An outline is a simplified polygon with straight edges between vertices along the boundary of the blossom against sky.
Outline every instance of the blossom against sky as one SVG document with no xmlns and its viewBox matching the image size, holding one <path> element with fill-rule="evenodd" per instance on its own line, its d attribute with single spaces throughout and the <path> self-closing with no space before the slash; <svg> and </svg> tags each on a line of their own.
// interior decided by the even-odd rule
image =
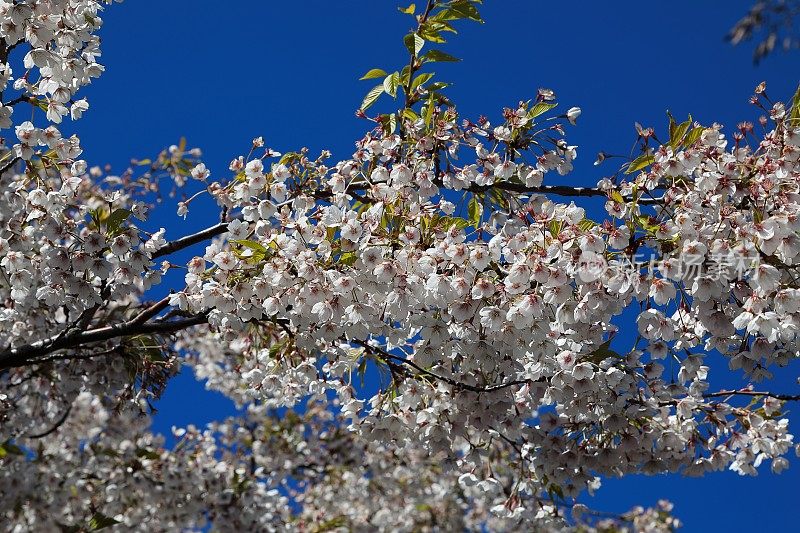
<svg viewBox="0 0 800 533">
<path fill-rule="evenodd" d="M 193 2 L 178 0 L 160 4 L 156 15 L 148 2 L 127 2 L 107 9 L 103 33 L 105 75 L 86 91 L 92 106 L 80 123 L 85 159 L 122 170 L 130 157 L 149 157 L 186 135 L 190 145 L 203 148 L 205 162 L 213 173 L 225 170 L 232 156 L 245 150 L 252 138 L 263 134 L 269 146 L 286 151 L 306 145 L 314 151 L 329 148 L 337 159 L 350 157 L 353 142 L 370 126 L 352 114 L 370 83 L 356 81 L 368 68 L 396 66 L 406 53 L 399 41 L 409 22 L 395 11 L 393 2 Z M 766 79 L 770 96 L 787 100 L 795 89 L 800 56 L 778 52 L 754 68 L 748 47 L 731 48 L 722 37 L 749 5 L 747 1 L 605 2 L 550 3 L 506 0 L 485 4 L 483 25 L 462 26 L 449 46 L 464 61 L 436 68 L 439 75 L 455 84 L 450 93 L 464 115 L 486 113 L 534 96 L 540 86 L 555 90 L 563 107 L 580 106 L 584 111 L 569 137 L 579 148 L 574 172 L 565 178 L 570 184 L 593 186 L 610 168 L 592 165 L 598 151 L 627 154 L 635 139 L 634 121 L 664 129 L 667 109 L 680 119 L 690 113 L 701 123 L 721 122 L 731 128 L 740 121 L 758 117 L 746 101 L 756 85 Z M 797 461 L 779 477 L 766 472 L 754 479 L 727 472 L 697 479 L 631 477 L 620 481 L 607 480 L 591 506 L 621 511 L 637 503 L 653 504 L 658 497 L 671 498 L 688 531 L 705 526 L 732 531 L 778 528 L 793 516 L 794 488 L 800 479 Z M 203 423 L 230 410 L 229 404 L 206 392 L 188 376 L 181 376 L 160 403 L 156 426 L 164 431 L 174 424 Z M 174 228 L 179 220 L 171 208 L 157 212 L 159 224 Z M 187 216 L 188 227 L 203 228 L 209 222 L 201 209 Z M 724 508 L 736 501 L 746 501 L 752 511 Z M 777 383 L 788 389 L 793 383 L 789 377 Z"/>
</svg>

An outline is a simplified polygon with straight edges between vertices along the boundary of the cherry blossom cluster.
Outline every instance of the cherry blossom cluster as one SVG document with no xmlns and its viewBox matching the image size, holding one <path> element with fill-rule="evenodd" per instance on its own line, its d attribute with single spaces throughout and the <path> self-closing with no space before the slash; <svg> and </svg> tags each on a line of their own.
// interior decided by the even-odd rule
<svg viewBox="0 0 800 533">
<path fill-rule="evenodd" d="M 536 104 L 505 111 L 502 126 L 462 121 L 452 108 L 435 111 L 432 124 L 406 123 L 401 134 L 372 133 L 359 142 L 354 158 L 331 166 L 295 153 L 267 165 L 260 159 L 232 162 L 236 177 L 217 194 L 217 201 L 243 215 L 229 224 L 225 235 L 188 263 L 187 289 L 172 296 L 173 304 L 190 313 L 206 313 L 219 342 L 194 341 L 198 373 L 214 387 L 230 372 L 238 372 L 247 385 L 234 393 L 244 402 L 248 394 L 277 408 L 334 390 L 353 421 L 350 427 L 369 439 L 458 456 L 462 472 L 483 471 L 485 459 L 461 453 L 464 442 L 474 454 L 504 439 L 519 445 L 520 490 L 534 496 L 553 491 L 571 498 L 599 484 L 599 477 L 636 472 L 682 472 L 695 476 L 726 467 L 751 475 L 765 459 L 777 473 L 789 465 L 784 455 L 794 446 L 777 397 L 766 395 L 759 410 L 735 406 L 708 392 L 708 367 L 702 359 L 713 348 L 724 352 L 754 380 L 767 376 L 766 366 L 797 357 L 792 315 L 793 276 L 770 264 L 772 256 L 789 268 L 795 234 L 789 219 L 769 221 L 773 200 L 792 211 L 797 187 L 797 134 L 778 113 L 771 113 L 777 124 L 752 153 L 742 144 L 729 153 L 719 127 L 683 127 L 683 136 L 645 156 L 648 168 L 630 181 L 601 181 L 611 219 L 599 224 L 587 219 L 583 208 L 550 200 L 541 176 L 570 164 L 575 148 L 556 138 L 552 150 L 534 151 L 544 144 L 531 131 L 562 132 L 561 125 L 535 125 Z M 736 270 L 721 264 L 716 280 L 701 269 L 669 270 L 680 258 L 697 257 L 700 265 L 723 252 L 757 258 L 762 258 Z M 616 318 L 629 305 L 639 305 L 637 343 L 623 354 L 610 349 Z M 656 250 L 663 258 L 659 269 L 583 269 L 591 254 L 612 265 L 629 260 L 641 247 Z M 770 185 L 782 178 L 789 196 L 755 200 L 758 188 L 729 183 L 759 168 Z M 385 377 L 386 387 L 368 401 L 358 398 L 353 376 L 370 363 Z M 767 320 L 755 320 L 747 305 L 758 300 Z M 660 361 L 668 357 L 678 362 L 671 377 Z M 488 480 L 469 473 L 475 485 Z M 735 198 L 724 198 L 710 183 Z"/>
<path fill-rule="evenodd" d="M 9 530 L 95 530 L 112 526 L 137 531 L 202 530 L 212 526 L 213 531 L 311 531 L 340 529 L 412 531 L 424 530 L 507 529 L 515 524 L 494 517 L 485 506 L 483 498 L 473 499 L 459 489 L 459 478 L 453 469 L 443 469 L 422 451 L 401 455 L 381 444 L 369 444 L 347 430 L 324 404 L 309 404 L 302 413 L 287 412 L 280 417 L 255 408 L 240 416 L 201 428 L 173 428 L 173 447 L 165 448 L 164 437 L 148 432 L 149 417 L 113 413 L 98 396 L 83 391 L 74 402 L 75 413 L 52 439 L 20 442 L 30 446 L 34 457 L 27 457 L 18 446 L 5 444 L 0 486 L 5 496 L 0 504 L 0 516 Z M 649 525 L 653 531 L 669 531 L 675 521 L 661 509 L 635 509 L 625 515 L 601 518 L 596 525 L 601 528 Z M 542 530 L 561 531 L 568 526 L 567 517 L 583 531 L 593 531 L 596 518 L 585 506 L 557 511 L 551 508 L 540 513 Z M 501 476 L 501 482 L 509 484 L 513 481 Z"/>
</svg>

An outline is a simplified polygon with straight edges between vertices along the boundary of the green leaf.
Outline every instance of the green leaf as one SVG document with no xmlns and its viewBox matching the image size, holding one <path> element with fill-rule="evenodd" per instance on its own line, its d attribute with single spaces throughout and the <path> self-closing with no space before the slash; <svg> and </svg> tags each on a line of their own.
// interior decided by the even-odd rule
<svg viewBox="0 0 800 533">
<path fill-rule="evenodd" d="M 159 460 L 161 456 L 157 452 L 143 448 L 137 448 L 136 453 L 137 457 L 144 458 L 151 460 Z"/>
<path fill-rule="evenodd" d="M 674 138 L 674 135 L 676 127 L 677 127 L 677 123 L 675 119 L 669 110 L 668 109 L 667 113 L 669 120 L 669 137 L 670 139 Z"/>
<path fill-rule="evenodd" d="M 413 2 L 406 8 L 398 7 L 398 9 L 401 13 L 408 14 L 413 16 L 415 13 L 416 6 Z"/>
<path fill-rule="evenodd" d="M 419 36 L 424 40 L 432 42 L 441 44 L 447 41 L 440 35 L 439 31 L 434 30 L 430 28 L 423 27 L 419 31 Z"/>
<path fill-rule="evenodd" d="M 280 352 L 285 348 L 286 342 L 284 341 L 278 341 L 270 346 L 268 353 L 268 357 L 273 360 L 276 359 Z"/>
<path fill-rule="evenodd" d="M 404 43 L 406 47 L 413 56 L 416 57 L 418 56 L 424 45 L 424 39 L 416 33 L 412 33 L 407 34 L 404 38 Z"/>
<path fill-rule="evenodd" d="M 442 216 L 437 221 L 441 221 L 442 226 L 446 229 L 449 229 L 453 227 L 457 227 L 460 229 L 465 229 L 471 225 L 471 221 L 460 217 Z"/>
<path fill-rule="evenodd" d="M 509 206 L 508 199 L 504 196 L 503 191 L 499 188 L 491 188 L 488 192 L 489 197 L 491 202 L 505 210 L 507 210 Z"/>
<path fill-rule="evenodd" d="M 112 212 L 104 221 L 108 235 L 115 235 L 119 230 L 123 222 L 131 215 L 131 211 L 126 209 L 120 208 Z"/>
<path fill-rule="evenodd" d="M 231 241 L 240 245 L 250 249 L 256 252 L 265 253 L 268 251 L 267 248 L 260 243 L 251 240 L 240 239 Z"/>
<path fill-rule="evenodd" d="M 611 358 L 621 358 L 621 355 L 617 352 L 610 349 L 611 341 L 610 339 L 599 346 L 580 360 L 590 362 L 599 364 L 606 359 Z"/>
<path fill-rule="evenodd" d="M 612 200 L 617 203 L 624 203 L 624 199 L 620 192 L 615 190 L 614 192 L 613 190 L 610 196 L 611 200 Z"/>
<path fill-rule="evenodd" d="M 682 145 L 685 147 L 689 147 L 693 145 L 700 137 L 705 129 L 705 128 L 701 126 L 696 127 L 691 129 L 686 136 L 683 141 Z"/>
<path fill-rule="evenodd" d="M 391 135 L 395 131 L 397 122 L 397 115 L 395 113 L 380 115 L 378 119 L 383 127 L 384 131 L 387 135 Z"/>
<path fill-rule="evenodd" d="M 360 107 L 361 110 L 364 111 L 371 107 L 384 91 L 384 83 L 376 86 L 368 92 L 364 98 Z"/>
<path fill-rule="evenodd" d="M 358 258 L 357 254 L 353 252 L 346 252 L 341 254 L 339 258 L 338 263 L 345 266 L 351 266 L 355 263 Z"/>
<path fill-rule="evenodd" d="M 636 219 L 640 226 L 647 231 L 652 232 L 656 232 L 660 227 L 656 220 L 649 215 L 639 215 Z"/>
<path fill-rule="evenodd" d="M 792 102 L 792 108 L 791 113 L 789 117 L 791 121 L 800 121 L 800 85 L 798 85 L 798 88 L 793 97 Z"/>
<path fill-rule="evenodd" d="M 400 72 L 400 74 L 401 84 L 405 86 L 409 84 L 410 78 L 410 65 L 405 65 Z"/>
<path fill-rule="evenodd" d="M 649 154 L 643 154 L 630 163 L 628 167 L 625 171 L 625 174 L 630 174 L 637 171 L 642 169 L 652 164 L 655 159 L 653 155 Z"/>
<path fill-rule="evenodd" d="M 470 223 L 476 228 L 480 226 L 483 211 L 483 207 L 481 203 L 476 196 L 472 196 L 468 204 L 468 215 Z"/>
<path fill-rule="evenodd" d="M 423 57 L 424 61 L 429 62 L 458 62 L 461 60 L 456 57 L 446 53 L 440 50 L 432 49 L 427 52 Z"/>
<path fill-rule="evenodd" d="M 398 72 L 395 72 L 391 74 L 386 76 L 383 82 L 383 88 L 385 92 L 393 97 L 396 97 L 398 87 L 400 83 L 400 76 Z"/>
<path fill-rule="evenodd" d="M 321 523 L 315 526 L 311 531 L 314 533 L 322 533 L 330 531 L 337 529 L 344 528 L 348 523 L 347 517 L 343 515 L 340 515 L 336 517 Z"/>
<path fill-rule="evenodd" d="M 89 520 L 89 531 L 97 531 L 120 523 L 120 521 L 105 515 L 97 511 Z"/>
<path fill-rule="evenodd" d="M 384 77 L 387 73 L 383 70 L 378 68 L 375 68 L 370 70 L 361 77 L 360 80 L 365 80 Z"/>
<path fill-rule="evenodd" d="M 484 22 L 480 15 L 478 10 L 472 3 L 467 0 L 460 0 L 455 2 L 446 10 L 448 19 L 467 19 L 482 23 Z"/>
<path fill-rule="evenodd" d="M 433 83 L 429 85 L 427 89 L 431 91 L 437 91 L 447 87 L 451 85 L 450 83 L 438 81 Z"/>
<path fill-rule="evenodd" d="M 599 224 L 596 223 L 596 222 L 590 219 L 585 218 L 579 222 L 578 225 L 579 229 L 585 232 L 590 230 Z"/>
<path fill-rule="evenodd" d="M 444 31 L 453 33 L 457 33 L 457 32 L 451 23 L 445 21 L 439 20 L 429 20 L 426 24 L 422 24 L 424 29 L 436 32 L 442 32 Z"/>
<path fill-rule="evenodd" d="M 418 88 L 418 87 L 427 82 L 434 76 L 434 73 L 422 73 L 415 78 L 411 84 L 411 90 L 412 92 Z"/>
<path fill-rule="evenodd" d="M 533 108 L 529 111 L 528 116 L 530 118 L 534 118 L 541 115 L 546 112 L 556 107 L 558 105 L 555 103 L 544 102 L 540 102 L 535 104 Z"/>
<path fill-rule="evenodd" d="M 25 455 L 22 449 L 8 441 L 7 441 L 0 445 L 0 459 L 1 459 L 9 455 Z"/>
<path fill-rule="evenodd" d="M 680 146 L 684 139 L 692 124 L 692 119 L 690 115 L 688 120 L 674 127 L 671 132 L 670 142 L 669 144 L 674 147 Z"/>
<path fill-rule="evenodd" d="M 402 117 L 412 122 L 414 122 L 419 119 L 419 116 L 411 109 L 407 108 L 402 111 Z"/>
<path fill-rule="evenodd" d="M 424 121 L 427 127 L 431 122 L 433 111 L 435 105 L 434 103 L 435 93 L 431 92 L 427 103 L 425 108 Z"/>
</svg>

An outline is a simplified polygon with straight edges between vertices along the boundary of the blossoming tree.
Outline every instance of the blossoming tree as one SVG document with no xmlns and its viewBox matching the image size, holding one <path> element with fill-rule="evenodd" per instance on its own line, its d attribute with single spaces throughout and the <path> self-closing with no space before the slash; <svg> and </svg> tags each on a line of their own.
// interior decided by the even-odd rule
<svg viewBox="0 0 800 533">
<path fill-rule="evenodd" d="M 480 21 L 479 0 L 434 0 L 402 9 L 414 26 L 404 39 L 409 60 L 398 70 L 370 69 L 363 78 L 376 80 L 358 114 L 372 123 L 351 158 L 336 162 L 329 153 L 275 152 L 258 139 L 226 169 L 207 169 L 198 151 L 176 146 L 116 177 L 82 161 L 79 138 L 60 134 L 62 119 L 78 120 L 89 105 L 78 93 L 104 70 L 98 63 L 102 2 L 95 0 L 1 0 L 0 5 L 0 125 L 12 139 L 0 154 L 0 518 L 14 531 L 170 530 L 211 526 L 218 530 L 582 530 L 670 530 L 678 526 L 668 503 L 609 517 L 574 502 L 576 495 L 599 488 L 602 478 L 638 472 L 697 475 L 728 468 L 747 475 L 765 467 L 781 472 L 794 445 L 783 408 L 800 395 L 770 389 L 771 368 L 800 358 L 800 236 L 800 93 L 787 105 L 769 100 L 764 85 L 757 88 L 751 102 L 763 110 L 764 135 L 742 122 L 729 140 L 720 127 L 673 119 L 664 133 L 639 129 L 639 154 L 593 188 L 575 188 L 558 181 L 571 170 L 577 149 L 564 138 L 581 109 L 557 110 L 554 92 L 544 89 L 490 120 L 462 118 L 428 64 L 456 59 L 439 47 L 459 20 Z M 242 415 L 203 428 L 175 428 L 173 448 L 148 430 L 150 406 L 182 364 L 242 407 Z M 192 235 L 147 223 L 148 206 L 165 186 L 187 192 L 177 209 L 184 216 L 201 194 L 214 198 L 219 221 Z M 706 356 L 719 351 L 743 378 L 742 389 L 712 390 Z M 587 197 L 605 199 L 605 219 L 593 220 L 575 202 Z M 611 340 L 621 326 L 637 330 L 633 343 L 620 350 Z M 370 112 L 376 100 L 394 98 L 400 110 L 379 115 Z M 160 277 L 173 268 L 185 273 L 182 285 L 165 287 Z M 378 393 L 364 397 L 363 376 L 379 382 Z M 178 265 L 175 254 L 191 249 L 198 255 Z M 33 120 L 16 121 L 20 108 L 33 109 Z M 634 312 L 635 322 L 620 324 L 622 312 Z"/>
</svg>

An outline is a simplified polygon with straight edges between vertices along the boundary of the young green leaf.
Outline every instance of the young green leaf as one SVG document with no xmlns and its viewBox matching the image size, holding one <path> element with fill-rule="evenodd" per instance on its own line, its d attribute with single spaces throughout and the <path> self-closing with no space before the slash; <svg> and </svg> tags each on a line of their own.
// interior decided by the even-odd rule
<svg viewBox="0 0 800 533">
<path fill-rule="evenodd" d="M 408 33 L 404 38 L 404 43 L 406 47 L 413 56 L 416 57 L 418 56 L 424 45 L 424 41 L 422 37 L 416 33 Z"/>
<path fill-rule="evenodd" d="M 393 134 L 396 129 L 397 121 L 397 115 L 394 113 L 381 115 L 380 114 L 379 121 L 383 127 L 384 131 L 387 135 Z"/>
<path fill-rule="evenodd" d="M 800 121 L 800 86 L 799 84 L 797 90 L 793 97 L 792 104 L 792 108 L 790 116 L 790 121 L 795 122 Z M 792 126 L 796 126 L 798 124 L 792 124 Z"/>
<path fill-rule="evenodd" d="M 468 0 L 458 0 L 450 5 L 448 9 L 444 10 L 445 16 L 447 20 L 466 19 L 482 23 L 484 22 L 479 13 L 478 9 Z"/>
<path fill-rule="evenodd" d="M 402 116 L 407 120 L 409 120 L 413 122 L 419 119 L 419 116 L 411 109 L 407 108 L 402 111 Z"/>
<path fill-rule="evenodd" d="M 440 34 L 439 32 L 431 29 L 426 29 L 422 28 L 424 29 L 420 29 L 419 35 L 424 40 L 436 43 L 445 43 L 446 41 Z"/>
<path fill-rule="evenodd" d="M 685 147 L 689 147 L 693 145 L 700 137 L 705 129 L 705 128 L 701 126 L 697 126 L 689 131 L 685 137 L 682 144 Z"/>
<path fill-rule="evenodd" d="M 468 204 L 468 216 L 472 226 L 476 228 L 480 226 L 483 210 L 482 204 L 479 201 L 475 195 L 470 200 Z"/>
<path fill-rule="evenodd" d="M 669 144 L 674 147 L 680 146 L 684 139 L 692 124 L 692 119 L 690 115 L 688 120 L 672 128 L 670 140 Z"/>
<path fill-rule="evenodd" d="M 427 62 L 457 62 L 461 60 L 456 57 L 446 53 L 440 50 L 432 49 L 427 52 L 423 57 L 423 60 Z"/>
<path fill-rule="evenodd" d="M 375 68 L 368 71 L 365 75 L 360 78 L 360 80 L 365 80 L 384 77 L 388 74 L 384 70 L 377 68 Z"/>
<path fill-rule="evenodd" d="M 97 531 L 120 523 L 119 521 L 111 517 L 107 516 L 100 512 L 96 512 L 92 516 L 89 521 L 89 531 Z"/>
<path fill-rule="evenodd" d="M 123 222 L 131 215 L 131 211 L 124 209 L 115 209 L 105 220 L 106 230 L 109 235 L 115 235 L 119 230 Z"/>
<path fill-rule="evenodd" d="M 416 5 L 412 2 L 407 8 L 398 7 L 398 10 L 402 13 L 412 15 L 416 14 L 415 13 Z"/>
<path fill-rule="evenodd" d="M 384 83 L 376 86 L 367 93 L 362 102 L 360 109 L 364 111 L 371 107 L 384 91 Z"/>
<path fill-rule="evenodd" d="M 17 446 L 8 441 L 0 444 L 0 458 L 6 457 L 8 455 L 24 455 L 24 452 Z"/>
<path fill-rule="evenodd" d="M 255 252 L 265 253 L 268 251 L 267 248 L 260 243 L 255 241 L 241 239 L 243 240 L 233 240 L 232 242 L 253 250 Z"/>
<path fill-rule="evenodd" d="M 430 126 L 430 123 L 432 118 L 433 110 L 435 103 L 435 93 L 431 92 L 429 96 L 428 101 L 425 108 L 424 115 L 424 121 L 426 126 Z"/>
<path fill-rule="evenodd" d="M 473 5 L 473 3 L 468 0 L 457 0 L 450 6 L 450 10 L 458 14 L 459 18 L 463 18 L 477 22 L 483 22 L 481 15 L 478 11 L 478 8 Z"/>
<path fill-rule="evenodd" d="M 400 83 L 400 76 L 398 72 L 395 72 L 391 74 L 386 76 L 383 82 L 383 88 L 385 92 L 393 97 L 396 97 L 398 87 Z"/>
<path fill-rule="evenodd" d="M 630 163 L 628 167 L 625 171 L 625 174 L 630 174 L 637 171 L 642 169 L 652 164 L 655 160 L 654 156 L 650 154 L 643 154 Z"/>
<path fill-rule="evenodd" d="M 422 73 L 414 79 L 411 85 L 411 90 L 412 92 L 422 85 L 430 80 L 434 75 L 434 73 Z"/>
<path fill-rule="evenodd" d="M 528 116 L 530 118 L 534 118 L 541 115 L 546 112 L 556 107 L 557 105 L 556 103 L 540 102 L 535 104 L 533 108 L 529 111 Z"/>
</svg>

